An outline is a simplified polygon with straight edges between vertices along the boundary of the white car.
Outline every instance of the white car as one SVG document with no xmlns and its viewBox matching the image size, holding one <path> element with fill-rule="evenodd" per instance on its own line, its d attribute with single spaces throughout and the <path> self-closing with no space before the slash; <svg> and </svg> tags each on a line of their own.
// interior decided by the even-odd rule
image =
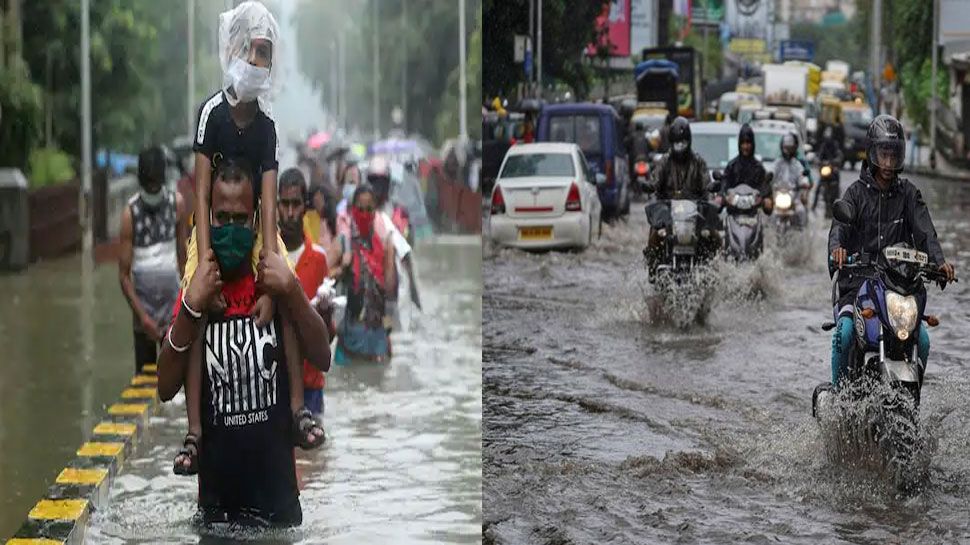
<svg viewBox="0 0 970 545">
<path fill-rule="evenodd" d="M 584 248 L 591 243 L 594 229 L 600 229 L 601 206 L 595 183 L 605 183 L 605 175 L 599 174 L 593 175 L 580 148 L 575 143 L 532 143 L 515 145 L 509 149 L 503 161 L 491 197 L 490 236 L 497 244 L 529 249 L 540 249 L 573 247 Z"/>
</svg>

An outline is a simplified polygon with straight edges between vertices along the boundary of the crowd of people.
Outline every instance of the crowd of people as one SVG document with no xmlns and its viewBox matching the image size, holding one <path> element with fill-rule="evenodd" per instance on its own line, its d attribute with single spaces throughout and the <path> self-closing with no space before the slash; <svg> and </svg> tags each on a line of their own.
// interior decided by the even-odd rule
<svg viewBox="0 0 970 545">
<path fill-rule="evenodd" d="M 132 310 L 136 373 L 147 363 L 158 363 L 158 394 L 168 402 L 184 387 L 189 431 L 173 462 L 174 474 L 199 476 L 199 513 L 203 523 L 235 522 L 288 526 L 302 523 L 293 448 L 315 449 L 326 440 L 323 426 L 325 374 L 334 360 L 340 365 L 356 359 L 384 362 L 391 356 L 390 332 L 394 329 L 399 278 L 408 273 L 410 298 L 421 307 L 405 230 L 408 216 L 390 203 L 391 172 L 382 157 L 372 158 L 365 177 L 343 149 L 337 151 L 335 184 L 314 171 L 309 178 L 297 167 L 280 174 L 278 133 L 268 99 L 274 83 L 274 56 L 279 49 L 280 30 L 272 14 L 259 2 L 244 2 L 220 16 L 219 46 L 224 85 L 200 104 L 194 141 L 194 196 L 165 188 L 165 156 L 158 146 L 140 153 L 138 169 L 139 192 L 126 204 L 121 221 L 120 285 Z M 343 320 L 335 320 L 338 287 L 347 293 Z M 239 475 L 261 475 L 253 480 Z"/>
</svg>

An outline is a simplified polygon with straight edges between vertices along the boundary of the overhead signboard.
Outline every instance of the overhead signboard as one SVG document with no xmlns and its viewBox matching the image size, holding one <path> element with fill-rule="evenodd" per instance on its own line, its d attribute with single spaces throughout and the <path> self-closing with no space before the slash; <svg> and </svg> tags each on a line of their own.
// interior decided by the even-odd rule
<svg viewBox="0 0 970 545">
<path fill-rule="evenodd" d="M 786 40 L 779 42 L 779 56 L 782 61 L 789 60 L 796 60 L 809 62 L 813 60 L 814 50 L 814 46 L 813 42 L 808 41 Z"/>
</svg>

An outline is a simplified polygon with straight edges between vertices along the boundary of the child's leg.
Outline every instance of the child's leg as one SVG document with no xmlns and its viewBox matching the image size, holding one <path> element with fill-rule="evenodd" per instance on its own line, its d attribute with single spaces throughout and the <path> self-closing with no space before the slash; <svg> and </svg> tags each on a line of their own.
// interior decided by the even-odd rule
<svg viewBox="0 0 970 545">
<path fill-rule="evenodd" d="M 183 291 L 187 289 L 190 282 L 198 265 L 198 256 L 196 234 L 196 229 L 193 227 L 186 249 L 186 261 L 184 269 L 184 274 L 182 279 L 181 288 Z"/>
<path fill-rule="evenodd" d="M 269 251 L 279 254 L 284 246 L 278 243 L 277 214 L 277 192 L 276 173 L 273 171 L 268 173 L 264 174 L 261 186 L 261 207 L 260 211 L 261 221 L 261 228 L 267 251 Z"/>
</svg>

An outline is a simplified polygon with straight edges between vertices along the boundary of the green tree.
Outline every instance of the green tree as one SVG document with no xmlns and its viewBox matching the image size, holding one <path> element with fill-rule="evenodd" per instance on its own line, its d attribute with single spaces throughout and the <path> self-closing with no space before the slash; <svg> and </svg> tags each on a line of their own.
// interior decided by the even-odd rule
<svg viewBox="0 0 970 545">
<path fill-rule="evenodd" d="M 476 17 L 476 24 L 467 51 L 468 59 L 466 65 L 466 116 L 469 138 L 474 140 L 481 139 L 482 129 L 481 124 L 472 120 L 480 120 L 480 105 L 478 99 L 482 94 L 482 12 L 480 8 Z M 441 100 L 441 107 L 436 120 L 437 134 L 442 138 L 458 134 L 460 122 L 456 114 L 459 109 L 459 69 L 457 66 L 449 76 L 447 89 Z"/>
<path fill-rule="evenodd" d="M 453 1 L 407 0 L 406 24 L 402 23 L 403 0 L 385 0 L 377 2 L 377 21 L 375 26 L 372 1 L 344 3 L 302 0 L 294 16 L 296 27 L 300 69 L 322 93 L 325 106 L 332 102 L 331 75 L 337 68 L 337 59 L 333 52 L 339 33 L 343 33 L 346 52 L 347 119 L 349 128 L 372 129 L 375 90 L 373 78 L 373 39 L 375 31 L 380 39 L 378 86 L 380 93 L 379 113 L 380 129 L 385 132 L 390 126 L 389 115 L 394 106 L 400 106 L 405 92 L 407 97 L 406 125 L 410 131 L 433 137 L 437 131 L 436 120 L 438 112 L 442 110 L 450 75 L 458 65 L 457 23 L 458 3 Z M 480 10 L 480 1 L 466 0 L 466 16 Z M 405 52 L 407 56 L 407 89 L 402 90 Z M 466 24 L 466 31 L 468 40 L 475 29 L 474 24 Z M 436 134 L 439 140 L 453 135 Z"/>
<path fill-rule="evenodd" d="M 558 81 L 569 85 L 578 97 L 588 97 L 591 80 L 591 70 L 583 60 L 584 49 L 594 39 L 595 19 L 602 8 L 602 3 L 592 2 L 575 2 L 568 0 L 544 0 L 542 18 L 543 33 L 542 40 L 543 83 L 553 85 Z M 486 96 L 511 95 L 518 83 L 526 80 L 523 66 L 514 62 L 514 35 L 528 35 L 529 10 L 527 0 L 484 0 L 485 39 L 483 45 L 483 56 L 490 61 L 483 66 L 484 90 Z"/>
<path fill-rule="evenodd" d="M 30 80 L 27 66 L 19 56 L 14 55 L 7 59 L 3 70 L 0 70 L 0 108 L 2 108 L 2 122 L 0 122 L 0 142 L 4 142 L 0 149 L 0 166 L 11 166 L 26 170 L 31 150 L 39 143 L 41 135 L 40 130 L 42 123 L 41 98 L 41 89 Z"/>
</svg>

